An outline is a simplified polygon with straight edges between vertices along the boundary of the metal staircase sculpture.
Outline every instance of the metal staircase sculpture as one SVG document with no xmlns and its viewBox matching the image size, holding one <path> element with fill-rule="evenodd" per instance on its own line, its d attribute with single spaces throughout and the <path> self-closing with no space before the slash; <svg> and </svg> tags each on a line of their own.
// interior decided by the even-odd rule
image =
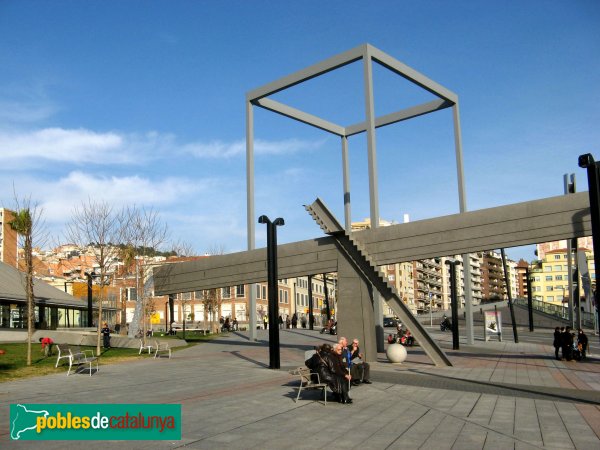
<svg viewBox="0 0 600 450">
<path fill-rule="evenodd" d="M 348 256 L 358 273 L 380 293 L 390 307 L 407 327 L 426 353 L 437 366 L 452 366 L 447 356 L 437 343 L 415 317 L 401 299 L 394 287 L 388 283 L 385 276 L 372 261 L 364 247 L 349 235 L 321 200 L 317 198 L 311 205 L 305 206 L 306 209 L 324 232 L 334 238 L 343 252 Z"/>
</svg>

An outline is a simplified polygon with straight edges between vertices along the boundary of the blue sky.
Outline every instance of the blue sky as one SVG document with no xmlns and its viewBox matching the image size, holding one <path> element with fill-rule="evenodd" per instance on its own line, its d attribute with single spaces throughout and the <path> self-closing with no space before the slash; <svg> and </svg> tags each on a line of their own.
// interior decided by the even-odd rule
<svg viewBox="0 0 600 450">
<path fill-rule="evenodd" d="M 172 240 L 188 242 L 199 254 L 218 246 L 229 252 L 246 249 L 245 149 L 245 93 L 363 43 L 370 43 L 459 95 L 468 209 L 472 210 L 563 194 L 563 173 L 576 173 L 579 191 L 588 189 L 585 172 L 577 166 L 577 156 L 590 152 L 600 158 L 600 2 L 594 0 L 556 1 L 295 1 L 54 1 L 0 0 L 0 206 L 14 206 L 13 183 L 19 197 L 28 196 L 42 205 L 47 225 L 57 236 L 76 205 L 92 196 L 115 204 L 155 207 L 169 224 Z M 286 219 L 278 237 L 280 243 L 321 236 L 320 230 L 301 206 L 320 196 L 343 221 L 341 158 L 339 138 L 255 107 L 256 165 L 256 213 Z M 458 212 L 458 203 L 451 110 L 446 110 L 377 130 L 381 218 L 401 222 L 405 213 L 414 221 Z M 278 94 L 276 99 L 345 126 L 365 119 L 361 64 L 353 64 Z M 374 69 L 375 110 L 379 116 L 432 98 L 375 64 Z M 369 217 L 366 141 L 363 135 L 350 138 L 353 221 Z M 532 247 L 508 251 L 509 257 L 533 259 Z M 264 230 L 257 224 L 257 246 L 265 246 Z"/>
</svg>

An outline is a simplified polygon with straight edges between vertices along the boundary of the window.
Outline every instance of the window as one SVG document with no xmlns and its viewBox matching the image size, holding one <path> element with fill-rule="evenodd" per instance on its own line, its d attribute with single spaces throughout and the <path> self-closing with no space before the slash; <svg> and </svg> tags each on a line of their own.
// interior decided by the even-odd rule
<svg viewBox="0 0 600 450">
<path fill-rule="evenodd" d="M 191 292 L 181 293 L 181 300 L 186 301 L 192 300 L 191 299 Z"/>
<path fill-rule="evenodd" d="M 261 298 L 261 286 L 257 284 L 256 287 L 256 298 L 259 299 Z"/>
<path fill-rule="evenodd" d="M 137 298 L 137 289 L 135 288 L 127 288 L 127 300 L 130 301 L 135 301 Z"/>
<path fill-rule="evenodd" d="M 280 288 L 279 293 L 279 303 L 283 303 L 283 292 Z"/>
<path fill-rule="evenodd" d="M 554 267 L 554 271 L 560 271 L 562 270 L 562 266 L 560 265 L 555 265 Z"/>
<path fill-rule="evenodd" d="M 553 286 L 546 286 L 546 291 L 553 291 Z"/>
<path fill-rule="evenodd" d="M 560 260 L 561 256 L 562 255 L 554 255 L 554 259 L 556 260 Z"/>
<path fill-rule="evenodd" d="M 266 286 L 261 286 L 262 290 L 262 299 L 267 299 L 266 288 Z"/>
<path fill-rule="evenodd" d="M 554 296 L 547 296 L 547 301 L 551 302 L 554 301 Z"/>
<path fill-rule="evenodd" d="M 226 287 L 222 288 L 222 298 L 231 298 L 231 288 L 229 287 Z"/>
<path fill-rule="evenodd" d="M 563 277 L 562 275 L 556 275 L 555 278 L 556 281 L 562 281 Z"/>
<path fill-rule="evenodd" d="M 202 291 L 195 291 L 194 296 L 196 300 L 201 300 L 202 298 Z"/>
<path fill-rule="evenodd" d="M 553 277 L 552 279 L 552 275 L 548 275 L 545 277 L 546 281 L 552 281 Z"/>
<path fill-rule="evenodd" d="M 289 291 L 284 291 L 284 303 L 289 303 L 288 292 Z"/>
<path fill-rule="evenodd" d="M 245 286 L 243 285 L 237 285 L 236 288 L 236 297 L 244 297 L 245 295 Z"/>
<path fill-rule="evenodd" d="M 545 266 L 545 271 L 550 272 L 552 272 L 552 266 L 548 265 L 549 266 Z"/>
</svg>

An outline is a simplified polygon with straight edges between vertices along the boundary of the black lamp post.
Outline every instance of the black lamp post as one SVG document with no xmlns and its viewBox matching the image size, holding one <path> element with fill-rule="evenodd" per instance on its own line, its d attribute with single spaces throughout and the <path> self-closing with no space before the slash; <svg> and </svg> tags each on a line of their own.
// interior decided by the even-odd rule
<svg viewBox="0 0 600 450">
<path fill-rule="evenodd" d="M 87 272 L 86 271 L 85 275 L 87 278 L 87 301 L 88 305 L 87 312 L 87 326 L 90 327 L 92 326 L 93 320 L 92 299 L 93 295 L 92 282 L 92 274 Z"/>
<path fill-rule="evenodd" d="M 325 297 L 324 299 L 326 311 L 327 324 L 331 318 L 331 310 L 329 302 L 328 290 L 327 283 L 327 278 L 325 272 L 321 275 L 323 276 L 324 288 L 324 295 Z"/>
<path fill-rule="evenodd" d="M 588 183 L 592 229 L 594 260 L 594 265 L 597 273 L 600 263 L 600 165 L 596 162 L 591 154 L 585 154 L 578 157 L 578 166 L 587 169 Z M 597 284 L 594 294 L 597 317 L 599 312 L 600 294 Z"/>
<path fill-rule="evenodd" d="M 264 214 L 258 218 L 258 223 L 267 225 L 267 258 L 268 280 L 268 292 L 269 334 L 269 348 L 270 362 L 269 367 L 272 369 L 280 369 L 280 350 L 278 320 L 278 290 L 277 259 L 277 237 L 276 226 L 282 225 L 286 224 L 282 218 L 278 218 L 272 221 Z"/>
<path fill-rule="evenodd" d="M 519 343 L 518 334 L 512 298 L 510 280 L 507 269 L 505 251 L 503 247 L 501 250 L 501 255 L 506 286 L 507 290 L 508 303 L 511 316 L 514 340 L 515 343 Z"/>
<path fill-rule="evenodd" d="M 530 332 L 534 332 L 533 311 L 533 300 L 529 267 L 525 267 L 526 281 L 527 296 L 528 304 L 528 310 L 529 328 Z M 563 296 L 563 303 L 564 301 L 564 294 Z"/>
<path fill-rule="evenodd" d="M 452 322 L 453 344 L 453 350 L 459 350 L 459 340 L 458 317 L 458 302 L 456 272 L 456 266 L 460 264 L 460 262 L 455 260 L 447 260 L 446 263 L 450 268 L 451 292 L 451 300 Z"/>
</svg>

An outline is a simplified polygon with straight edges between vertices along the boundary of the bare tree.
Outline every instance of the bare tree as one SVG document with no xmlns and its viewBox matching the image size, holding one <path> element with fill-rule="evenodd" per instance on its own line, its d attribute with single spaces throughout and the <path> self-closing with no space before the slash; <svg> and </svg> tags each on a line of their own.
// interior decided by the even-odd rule
<svg viewBox="0 0 600 450">
<path fill-rule="evenodd" d="M 171 250 L 178 256 L 186 257 L 187 256 L 195 256 L 195 251 L 193 246 L 191 243 L 179 240 L 172 243 Z"/>
<path fill-rule="evenodd" d="M 203 291 L 203 303 L 206 319 L 206 313 L 208 312 L 210 319 L 210 327 L 212 333 L 220 331 L 219 324 L 219 318 L 221 317 L 222 297 L 222 288 L 215 288 L 213 289 Z M 214 256 L 225 254 L 225 247 L 221 245 L 214 245 L 206 251 L 206 255 Z"/>
<path fill-rule="evenodd" d="M 41 219 L 43 210 L 36 205 L 32 206 L 29 198 L 19 201 L 15 193 L 15 199 L 16 211 L 13 218 L 7 223 L 18 235 L 19 247 L 23 249 L 25 265 L 25 278 L 24 287 L 26 295 L 27 307 L 27 331 L 28 335 L 27 344 L 27 365 L 30 366 L 32 362 L 31 345 L 31 341 L 35 323 L 35 311 L 33 253 L 34 241 L 43 240 L 40 228 L 44 224 Z"/>
<path fill-rule="evenodd" d="M 104 296 L 104 286 L 108 284 L 109 276 L 118 260 L 119 248 L 117 244 L 121 243 L 124 231 L 122 227 L 122 211 L 116 212 L 106 201 L 88 199 L 87 202 L 82 202 L 80 206 L 73 209 L 71 221 L 66 225 L 66 238 L 81 249 L 90 249 L 95 256 L 99 269 L 100 298 L 98 302 L 97 341 L 97 354 L 100 354 L 101 332 L 103 318 L 102 311 Z"/>
<path fill-rule="evenodd" d="M 134 337 L 141 331 L 145 338 L 148 322 L 151 314 L 155 312 L 155 306 L 152 300 L 152 285 L 150 277 L 153 265 L 148 260 L 149 256 L 165 242 L 168 236 L 168 226 L 162 222 L 160 216 L 156 210 L 133 206 L 127 208 L 122 218 L 123 222 L 122 228 L 126 231 L 126 239 L 127 247 L 133 251 L 133 260 L 135 264 L 137 300 L 133 319 L 129 328 L 129 336 Z"/>
<path fill-rule="evenodd" d="M 210 324 L 210 329 L 211 333 L 215 333 L 219 331 L 219 320 L 222 300 L 221 289 L 219 288 L 210 289 L 202 291 L 202 298 L 204 310 L 204 319 L 206 323 L 208 313 L 208 320 Z"/>
</svg>

